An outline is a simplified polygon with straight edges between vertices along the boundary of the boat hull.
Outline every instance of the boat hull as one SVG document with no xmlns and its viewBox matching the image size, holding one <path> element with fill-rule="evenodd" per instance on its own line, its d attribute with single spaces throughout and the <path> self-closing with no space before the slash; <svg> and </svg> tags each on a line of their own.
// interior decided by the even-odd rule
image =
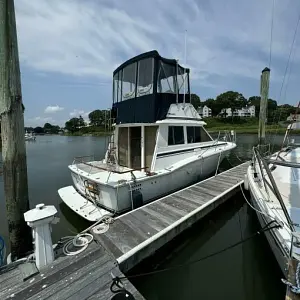
<svg viewBox="0 0 300 300">
<path fill-rule="evenodd" d="M 73 211 L 85 218 L 86 213 L 77 209 L 81 206 L 86 199 L 90 199 L 92 205 L 96 204 L 101 208 L 115 214 L 120 214 L 153 201 L 192 184 L 200 181 L 215 173 L 219 163 L 223 160 L 226 155 L 231 149 L 223 151 L 221 155 L 217 152 L 204 158 L 200 158 L 177 169 L 161 174 L 150 176 L 121 184 L 116 187 L 105 184 L 100 184 L 77 173 L 72 172 L 73 183 L 78 195 L 78 204 L 71 205 L 71 193 L 62 197 L 62 189 L 58 191 L 62 199 Z M 98 192 L 91 195 L 90 190 L 87 191 L 86 181 L 92 184 Z"/>
<path fill-rule="evenodd" d="M 278 233 L 277 229 L 270 230 L 264 231 L 265 236 L 272 251 L 276 259 L 281 270 L 285 277 L 287 276 L 288 258 L 288 251 L 284 247 L 284 241 L 279 237 L 277 233 Z M 248 170 L 247 175 L 248 182 L 249 186 L 249 190 L 251 198 L 251 203 L 256 210 L 256 214 L 259 222 L 262 228 L 263 228 L 268 224 L 274 219 L 269 217 L 265 214 L 260 213 L 261 211 L 265 211 L 265 209 L 262 205 L 261 200 L 257 195 L 256 188 L 252 178 L 251 177 L 251 171 Z"/>
</svg>

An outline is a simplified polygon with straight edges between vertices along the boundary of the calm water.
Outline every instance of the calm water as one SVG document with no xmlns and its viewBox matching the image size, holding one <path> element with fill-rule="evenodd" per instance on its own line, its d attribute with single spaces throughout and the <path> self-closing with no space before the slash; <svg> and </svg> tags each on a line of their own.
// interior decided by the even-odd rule
<svg viewBox="0 0 300 300">
<path fill-rule="evenodd" d="M 284 286 L 280 283 L 281 274 L 265 240 L 264 236 L 260 236 L 242 245 L 227 251 L 222 254 L 186 267 L 155 275 L 134 279 L 133 282 L 147 299 L 234 299 L 282 299 L 284 292 Z M 59 188 L 72 184 L 70 174 L 67 167 L 72 161 L 75 156 L 93 155 L 97 158 L 103 157 L 105 150 L 105 138 L 99 137 L 38 136 L 36 142 L 27 142 L 27 152 L 30 204 L 33 208 L 37 203 L 54 204 L 59 212 L 60 223 L 53 226 L 53 241 L 56 242 L 60 237 L 74 234 L 90 225 L 68 209 L 61 201 L 57 192 Z M 135 273 L 150 271 L 155 267 L 166 268 L 198 259 L 208 254 L 224 248 L 233 243 L 252 234 L 258 227 L 256 216 L 246 204 L 242 196 L 238 194 L 235 198 L 223 205 L 213 213 L 195 225 L 192 229 L 180 236 L 171 244 L 160 251 L 136 269 Z M 221 165 L 222 170 L 251 158 L 251 150 L 257 141 L 256 135 L 238 135 L 237 140 L 238 147 Z M 0 235 L 8 240 L 3 189 L 3 183 L 0 176 Z M 277 147 L 281 144 L 283 137 L 278 135 L 275 140 Z M 295 137 L 298 142 L 300 137 Z"/>
</svg>

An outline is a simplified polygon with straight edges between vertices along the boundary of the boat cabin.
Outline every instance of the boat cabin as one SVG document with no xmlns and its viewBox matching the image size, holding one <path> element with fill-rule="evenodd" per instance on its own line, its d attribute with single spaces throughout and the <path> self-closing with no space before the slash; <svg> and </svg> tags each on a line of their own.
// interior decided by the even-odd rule
<svg viewBox="0 0 300 300">
<path fill-rule="evenodd" d="M 174 59 L 167 59 L 160 56 L 157 51 L 150 51 L 130 59 L 117 68 L 113 74 L 113 105 L 112 114 L 115 119 L 116 127 L 113 145 L 117 145 L 115 156 L 119 166 L 135 170 L 154 171 L 171 165 L 174 161 L 183 159 L 193 151 L 195 144 L 213 141 L 203 127 L 205 123 L 191 104 L 185 102 L 190 102 L 189 69 L 184 68 Z"/>
</svg>

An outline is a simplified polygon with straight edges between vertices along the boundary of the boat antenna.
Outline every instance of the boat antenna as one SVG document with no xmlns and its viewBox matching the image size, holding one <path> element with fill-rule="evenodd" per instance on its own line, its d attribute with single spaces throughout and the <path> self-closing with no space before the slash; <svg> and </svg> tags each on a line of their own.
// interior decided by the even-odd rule
<svg viewBox="0 0 300 300">
<path fill-rule="evenodd" d="M 184 75 L 183 89 L 184 87 L 183 103 L 185 103 L 185 95 L 186 93 L 185 89 L 186 75 L 186 67 L 185 69 L 186 63 L 186 36 L 187 30 L 185 30 L 184 39 L 184 72 L 183 77 Z"/>
<path fill-rule="evenodd" d="M 179 91 L 178 80 L 178 59 L 176 59 L 176 104 L 178 104 L 178 95 Z"/>
</svg>

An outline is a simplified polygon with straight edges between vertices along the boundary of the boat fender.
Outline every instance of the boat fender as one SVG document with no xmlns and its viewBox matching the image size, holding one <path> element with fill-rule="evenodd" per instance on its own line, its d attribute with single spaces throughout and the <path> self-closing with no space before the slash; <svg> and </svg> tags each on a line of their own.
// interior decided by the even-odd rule
<svg viewBox="0 0 300 300">
<path fill-rule="evenodd" d="M 135 209 L 142 206 L 143 204 L 143 196 L 141 192 L 142 191 L 136 190 L 135 189 L 132 193 L 132 198 L 133 208 Z"/>
<path fill-rule="evenodd" d="M 249 190 L 249 183 L 247 174 L 245 174 L 244 177 L 244 188 L 247 190 Z"/>
</svg>

